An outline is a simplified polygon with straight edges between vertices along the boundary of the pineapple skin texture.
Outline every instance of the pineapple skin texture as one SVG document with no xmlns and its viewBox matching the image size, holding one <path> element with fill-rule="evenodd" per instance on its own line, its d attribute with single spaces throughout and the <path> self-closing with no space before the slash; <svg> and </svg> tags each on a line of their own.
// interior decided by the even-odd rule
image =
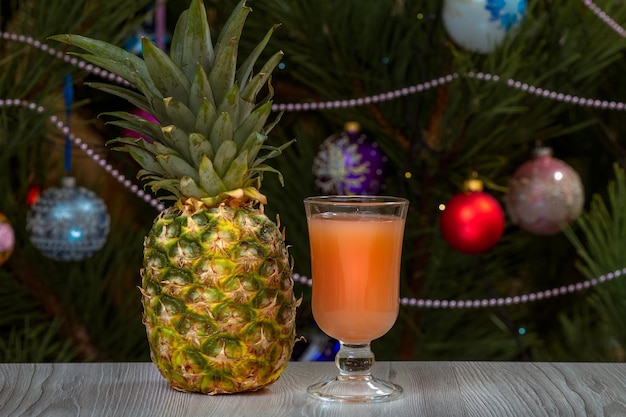
<svg viewBox="0 0 626 417">
<path fill-rule="evenodd" d="M 296 309 L 299 303 L 293 292 L 292 268 L 284 238 L 277 225 L 258 209 L 249 207 L 233 207 L 223 204 L 214 208 L 205 208 L 193 213 L 184 213 L 175 209 L 166 210 L 158 216 L 144 242 L 144 267 L 142 271 L 142 302 L 144 309 L 143 319 L 150 347 L 151 360 L 174 389 L 212 395 L 258 390 L 271 384 L 277 380 L 289 362 L 295 340 Z"/>
</svg>

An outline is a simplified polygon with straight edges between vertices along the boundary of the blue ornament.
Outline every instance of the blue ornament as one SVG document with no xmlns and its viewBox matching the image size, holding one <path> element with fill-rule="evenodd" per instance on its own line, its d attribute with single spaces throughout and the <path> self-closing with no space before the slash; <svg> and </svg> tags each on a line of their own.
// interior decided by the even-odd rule
<svg viewBox="0 0 626 417">
<path fill-rule="evenodd" d="M 360 125 L 355 122 L 348 122 L 345 127 L 345 131 L 328 137 L 322 144 L 314 160 L 313 169 L 316 185 L 324 194 L 355 195 L 375 195 L 383 188 L 383 180 L 387 162 L 387 158 L 376 143 L 368 139 L 366 135 L 360 133 Z"/>
<path fill-rule="evenodd" d="M 305 328 L 302 332 L 303 340 L 299 341 L 294 348 L 292 356 L 292 360 L 296 360 L 302 362 L 311 362 L 316 361 L 320 362 L 329 361 L 334 361 L 340 346 L 339 342 L 323 333 L 314 323 L 313 326 Z"/>
<path fill-rule="evenodd" d="M 443 24 L 448 34 L 456 44 L 470 51 L 486 54 L 491 52 L 499 46 L 510 31 L 520 25 L 526 17 L 527 5 L 527 0 L 445 0 L 443 11 Z"/>
<path fill-rule="evenodd" d="M 122 46 L 123 49 L 136 55 L 142 58 L 142 38 L 145 37 L 157 45 L 161 45 L 161 48 L 167 51 L 171 40 L 171 37 L 168 32 L 163 29 L 160 29 L 154 20 L 154 11 L 150 11 L 146 16 L 145 20 L 132 36 L 130 36 Z"/>
<path fill-rule="evenodd" d="M 34 246 L 42 252 L 46 257 L 59 261 L 78 261 L 88 258 L 104 246 L 109 232 L 110 220 L 105 203 L 93 192 L 82 187 L 77 187 L 73 177 L 67 177 L 63 179 L 62 187 L 55 187 L 45 190 L 31 208 L 27 217 L 27 229 L 30 233 L 30 239 Z"/>
<path fill-rule="evenodd" d="M 157 38 L 155 33 L 151 31 L 146 30 L 142 28 L 140 29 L 127 40 L 123 45 L 123 49 L 136 55 L 142 58 L 142 38 L 146 38 L 157 44 Z M 165 39 L 166 45 L 169 45 L 170 39 L 168 34 Z"/>
</svg>

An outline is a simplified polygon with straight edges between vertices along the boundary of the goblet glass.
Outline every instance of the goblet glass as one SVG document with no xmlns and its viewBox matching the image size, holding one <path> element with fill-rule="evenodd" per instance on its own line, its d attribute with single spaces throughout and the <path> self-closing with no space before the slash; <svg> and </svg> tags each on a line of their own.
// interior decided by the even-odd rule
<svg viewBox="0 0 626 417">
<path fill-rule="evenodd" d="M 340 341 L 340 349 L 334 359 L 339 372 L 335 378 L 312 385 L 306 390 L 311 396 L 326 400 L 356 402 L 379 402 L 394 399 L 401 395 L 403 389 L 395 384 L 375 378 L 371 372 L 374 361 L 374 355 L 370 347 L 370 342 L 386 334 L 396 321 L 399 308 L 399 284 L 401 257 L 405 221 L 408 208 L 408 200 L 402 198 L 382 196 L 321 196 L 305 198 L 304 203 L 307 219 L 311 252 L 312 282 L 312 311 L 317 324 L 322 331 Z"/>
</svg>

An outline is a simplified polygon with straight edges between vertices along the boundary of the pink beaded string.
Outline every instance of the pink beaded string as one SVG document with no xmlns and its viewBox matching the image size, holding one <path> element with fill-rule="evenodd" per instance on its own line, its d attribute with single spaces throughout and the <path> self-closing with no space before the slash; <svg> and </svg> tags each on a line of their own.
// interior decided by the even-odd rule
<svg viewBox="0 0 626 417">
<path fill-rule="evenodd" d="M 143 200 L 160 211 L 164 210 L 164 205 L 145 191 L 128 179 L 97 153 L 92 149 L 83 140 L 72 133 L 67 125 L 57 115 L 52 115 L 49 119 L 52 125 L 62 132 L 63 135 L 68 137 L 70 141 L 120 183 L 126 188 Z M 45 112 L 45 108 L 35 103 L 19 99 L 0 99 L 0 107 L 23 107 L 32 111 L 35 111 L 41 114 Z"/>
<path fill-rule="evenodd" d="M 497 82 L 501 80 L 499 76 L 481 72 L 477 73 L 470 73 L 462 75 L 455 73 L 441 77 L 413 86 L 362 98 L 319 102 L 299 103 L 284 103 L 272 105 L 272 111 L 308 111 L 357 107 L 379 102 L 387 101 L 428 90 L 434 87 L 448 83 L 460 77 L 474 78 L 480 80 Z M 576 105 L 614 110 L 624 110 L 626 106 L 623 102 L 590 99 L 552 91 L 533 86 L 513 79 L 508 79 L 505 85 L 541 97 Z M 582 0 L 584 4 L 608 26 L 622 37 L 626 37 L 626 31 L 605 12 L 591 0 Z"/>
<path fill-rule="evenodd" d="M 622 268 L 590 280 L 546 290 L 518 296 L 485 299 L 465 300 L 442 300 L 420 299 L 404 297 L 400 298 L 400 305 L 421 308 L 482 308 L 498 306 L 513 305 L 532 302 L 577 292 L 591 288 L 603 283 L 608 282 L 621 276 L 626 273 L 626 268 Z M 293 277 L 295 282 L 309 286 L 313 285 L 311 279 L 294 272 Z"/>
<path fill-rule="evenodd" d="M 606 24 L 618 34 L 622 37 L 626 37 L 626 30 L 622 27 L 609 16 L 598 6 L 591 0 L 583 0 L 583 3 L 595 14 Z"/>
<path fill-rule="evenodd" d="M 119 84 L 130 85 L 126 80 L 121 77 L 106 70 L 100 68 L 90 63 L 88 63 L 73 56 L 65 54 L 64 52 L 51 47 L 44 43 L 29 36 L 21 35 L 5 32 L 0 32 L 0 37 L 3 39 L 24 43 L 34 47 L 78 68 L 82 69 L 102 78 L 115 82 Z"/>
<path fill-rule="evenodd" d="M 465 74 L 454 73 L 412 86 L 380 94 L 355 99 L 305 103 L 287 103 L 275 104 L 271 107 L 273 111 L 281 111 L 294 112 L 357 107 L 379 102 L 387 101 L 417 93 L 445 84 L 462 77 L 484 81 L 497 82 L 502 81 L 498 75 L 480 72 L 469 72 Z M 626 104 L 622 102 L 586 98 L 568 94 L 561 93 L 538 87 L 511 78 L 506 80 L 505 84 L 509 87 L 540 97 L 575 105 L 622 111 L 626 109 Z"/>
</svg>

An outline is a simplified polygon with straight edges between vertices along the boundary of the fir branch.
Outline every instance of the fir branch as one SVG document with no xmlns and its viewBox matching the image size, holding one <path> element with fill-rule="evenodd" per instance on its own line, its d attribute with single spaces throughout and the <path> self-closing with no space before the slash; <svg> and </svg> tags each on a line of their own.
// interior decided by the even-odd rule
<svg viewBox="0 0 626 417">
<path fill-rule="evenodd" d="M 624 266 L 624 254 L 626 250 L 626 213 L 623 208 L 626 207 L 626 172 L 615 164 L 614 169 L 615 179 L 607 185 L 606 198 L 608 205 L 599 193 L 594 195 L 591 205 L 588 211 L 582 214 L 576 222 L 580 229 L 583 238 L 579 238 L 572 228 L 565 229 L 565 234 L 577 250 L 580 259 L 577 263 L 578 269 L 589 279 Z M 594 293 L 587 298 L 596 311 L 590 314 L 598 314 L 596 329 L 603 334 L 604 339 L 613 343 L 619 343 L 622 351 L 626 350 L 626 319 L 623 313 L 626 297 L 626 283 L 620 279 L 595 289 Z"/>
<path fill-rule="evenodd" d="M 21 261 L 19 267 L 23 273 L 19 275 L 19 278 L 28 289 L 33 297 L 47 314 L 54 320 L 61 320 L 61 324 L 64 334 L 73 342 L 79 357 L 83 360 L 102 360 L 103 358 L 97 347 L 92 341 L 85 325 L 79 320 L 74 315 L 55 293 L 40 277 L 21 256 L 17 252 L 14 256 Z"/>
</svg>

